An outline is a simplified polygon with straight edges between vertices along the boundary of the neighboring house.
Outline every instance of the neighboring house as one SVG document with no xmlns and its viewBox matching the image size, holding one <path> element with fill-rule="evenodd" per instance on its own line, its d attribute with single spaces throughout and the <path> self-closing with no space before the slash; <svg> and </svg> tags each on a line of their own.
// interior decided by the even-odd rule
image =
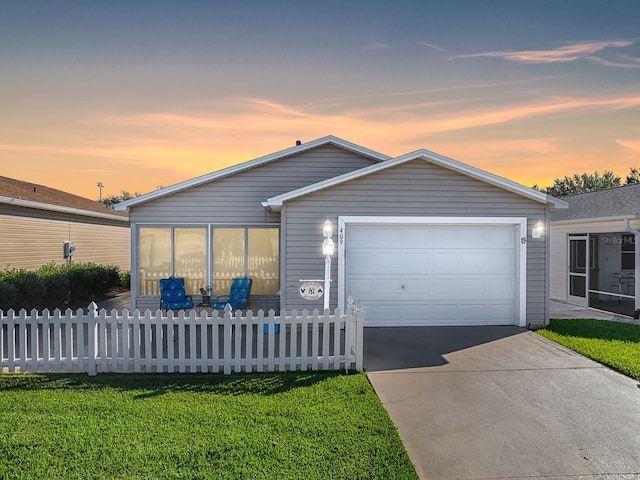
<svg viewBox="0 0 640 480">
<path fill-rule="evenodd" d="M 592 307 L 611 312 L 638 318 L 640 311 L 640 287 L 634 282 L 640 273 L 639 249 L 636 234 L 640 227 L 640 183 L 609 189 L 563 197 L 569 203 L 569 209 L 552 212 L 551 233 L 551 298 L 572 304 Z"/>
<path fill-rule="evenodd" d="M 323 222 L 332 221 L 337 252 L 332 263 L 330 309 L 346 308 L 349 296 L 365 307 L 365 325 L 466 325 L 489 324 L 544 325 L 548 318 L 548 242 L 544 230 L 551 208 L 566 208 L 566 202 L 423 149 L 395 159 L 340 139 L 328 136 L 132 199 L 114 207 L 130 212 L 132 243 L 132 302 L 135 308 L 158 308 L 158 279 L 171 274 L 187 278 L 188 293 L 197 294 L 200 287 L 212 284 L 215 295 L 226 294 L 231 277 L 246 275 L 254 279 L 251 301 L 252 309 L 269 308 L 286 310 L 323 308 L 323 298 L 311 301 L 301 298 L 299 290 L 302 280 L 323 280 L 325 263 L 321 248 Z M 532 238 L 532 229 L 539 223 L 540 238 Z"/>
<path fill-rule="evenodd" d="M 130 236 L 128 215 L 110 210 L 101 203 L 44 186 L 0 176 L 0 223 L 2 227 L 2 239 L 0 243 L 0 270 L 15 268 L 33 270 L 50 263 L 61 265 L 69 262 L 69 257 L 65 257 L 65 244 L 73 244 L 75 251 L 70 259 L 75 263 L 92 262 L 98 264 L 119 266 L 121 270 L 130 270 Z"/>
</svg>

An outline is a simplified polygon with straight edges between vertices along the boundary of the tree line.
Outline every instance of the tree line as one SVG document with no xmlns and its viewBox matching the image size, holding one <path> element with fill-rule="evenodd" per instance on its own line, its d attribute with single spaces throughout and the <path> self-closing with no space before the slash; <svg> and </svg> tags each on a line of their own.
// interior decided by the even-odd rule
<svg viewBox="0 0 640 480">
<path fill-rule="evenodd" d="M 555 178 L 552 186 L 546 187 L 541 187 L 536 184 L 532 188 L 555 197 L 590 192 L 620 186 L 640 183 L 640 168 L 630 167 L 630 172 L 627 176 L 623 185 L 621 177 L 615 176 L 612 171 L 605 170 L 602 175 L 597 171 L 590 173 L 575 174 L 571 177 L 567 176 L 563 178 Z"/>
</svg>

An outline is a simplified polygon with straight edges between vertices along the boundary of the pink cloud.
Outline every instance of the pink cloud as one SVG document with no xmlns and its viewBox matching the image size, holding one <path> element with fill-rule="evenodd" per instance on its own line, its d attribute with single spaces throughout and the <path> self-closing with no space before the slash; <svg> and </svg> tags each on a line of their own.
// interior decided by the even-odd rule
<svg viewBox="0 0 640 480">
<path fill-rule="evenodd" d="M 620 139 L 616 139 L 616 143 L 628 149 L 636 151 L 640 151 L 640 140 L 632 140 Z"/>
<path fill-rule="evenodd" d="M 549 50 L 500 51 L 486 52 L 474 54 L 465 54 L 453 56 L 452 58 L 463 58 L 494 57 L 521 63 L 565 63 L 577 60 L 581 58 L 593 59 L 590 55 L 611 47 L 618 48 L 627 47 L 634 44 L 635 40 L 609 40 L 611 41 L 580 42 Z"/>
</svg>

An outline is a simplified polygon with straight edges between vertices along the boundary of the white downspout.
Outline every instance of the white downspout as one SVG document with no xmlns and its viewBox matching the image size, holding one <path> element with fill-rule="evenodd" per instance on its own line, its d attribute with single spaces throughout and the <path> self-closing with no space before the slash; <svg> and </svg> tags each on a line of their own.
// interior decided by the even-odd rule
<svg viewBox="0 0 640 480">
<path fill-rule="evenodd" d="M 640 230 L 633 229 L 630 227 L 630 223 L 629 219 L 624 219 L 624 226 L 627 231 L 635 235 L 635 249 L 634 253 L 635 255 L 635 280 L 634 278 L 635 290 L 634 292 L 635 302 L 634 319 L 640 319 L 640 284 L 638 281 L 640 278 Z"/>
</svg>

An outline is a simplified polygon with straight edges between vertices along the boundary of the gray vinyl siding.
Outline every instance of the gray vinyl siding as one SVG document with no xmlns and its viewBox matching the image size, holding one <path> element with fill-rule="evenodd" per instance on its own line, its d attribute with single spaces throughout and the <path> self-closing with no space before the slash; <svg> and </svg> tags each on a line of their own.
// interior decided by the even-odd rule
<svg viewBox="0 0 640 480">
<path fill-rule="evenodd" d="M 557 231 L 552 228 L 551 235 L 550 258 L 550 298 L 554 300 L 567 301 L 567 251 L 568 247 L 567 242 L 567 234 L 563 231 Z"/>
<path fill-rule="evenodd" d="M 377 163 L 377 161 L 331 145 L 326 145 L 294 156 L 285 158 L 240 172 L 228 177 L 220 179 L 132 207 L 130 214 L 131 221 L 139 224 L 150 223 L 180 224 L 189 223 L 193 224 L 206 223 L 250 225 L 276 223 L 280 223 L 280 215 L 267 212 L 261 203 L 271 197 Z"/>
<path fill-rule="evenodd" d="M 140 226 L 156 224 L 169 225 L 200 225 L 204 224 L 219 225 L 237 225 L 241 226 L 278 225 L 281 219 L 280 213 L 269 212 L 262 206 L 262 202 L 274 196 L 374 164 L 380 161 L 331 145 L 325 145 L 293 156 L 280 159 L 164 197 L 159 198 L 131 208 L 130 215 L 131 223 Z M 266 298 L 262 301 L 251 297 L 252 309 L 262 308 L 279 310 L 280 304 L 274 302 L 274 298 Z M 135 300 L 136 308 L 157 308 L 159 300 L 149 297 L 138 296 Z M 132 268 L 132 285 L 137 284 L 138 268 Z M 132 238 L 136 238 L 132 231 Z"/>
<path fill-rule="evenodd" d="M 284 310 L 322 308 L 322 301 L 312 302 L 301 299 L 298 294 L 298 279 L 324 278 L 324 261 L 320 248 L 322 237 L 322 224 L 328 216 L 337 227 L 337 217 L 347 215 L 399 216 L 486 217 L 526 217 L 528 222 L 527 271 L 527 323 L 531 325 L 544 325 L 547 317 L 545 297 L 547 293 L 546 243 L 544 239 L 534 240 L 530 237 L 532 226 L 540 220 L 546 222 L 547 206 L 518 195 L 421 160 L 417 160 L 290 201 L 282 211 L 283 219 L 286 214 L 286 227 L 282 227 L 281 240 L 286 250 L 286 260 L 283 264 L 281 279 L 283 287 L 283 306 Z M 330 303 L 332 309 L 337 306 L 337 255 L 332 263 L 332 285 Z M 334 242 L 339 232 L 334 231 Z"/>
<path fill-rule="evenodd" d="M 76 247 L 76 252 L 73 258 L 75 263 L 83 263 L 92 262 L 98 264 L 118 266 L 121 270 L 130 270 L 130 229 L 128 223 L 45 211 L 4 206 L 0 211 L 0 221 L 3 231 L 3 237 L 0 243 L 0 269 L 20 268 L 30 270 L 35 270 L 48 263 L 62 265 L 67 262 L 63 258 L 63 242 L 72 241 Z"/>
</svg>

